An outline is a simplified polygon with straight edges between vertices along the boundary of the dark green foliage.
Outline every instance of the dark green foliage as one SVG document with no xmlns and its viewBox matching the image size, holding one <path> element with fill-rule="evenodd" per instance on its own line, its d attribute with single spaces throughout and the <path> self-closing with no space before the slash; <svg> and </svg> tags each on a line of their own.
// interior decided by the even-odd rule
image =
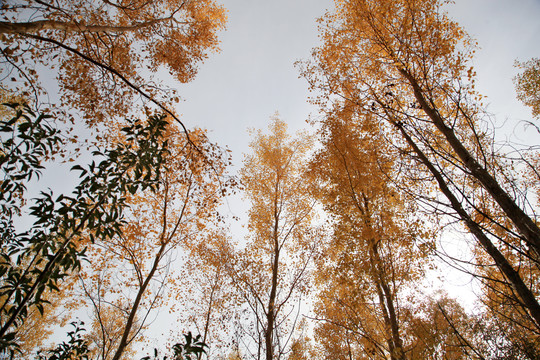
<svg viewBox="0 0 540 360">
<path fill-rule="evenodd" d="M 172 360 L 192 360 L 199 359 L 202 354 L 207 352 L 203 349 L 208 346 L 201 340 L 201 334 L 194 337 L 192 335 L 189 331 L 188 334 L 184 334 L 185 343 L 178 343 L 174 345 L 172 349 L 173 353 Z M 146 356 L 140 360 L 159 360 L 158 351 L 157 349 L 154 349 L 154 357 Z M 163 360 L 169 359 L 168 357 L 164 355 Z"/>
<path fill-rule="evenodd" d="M 89 351 L 87 342 L 83 339 L 82 334 L 84 331 L 83 322 L 72 322 L 71 324 L 74 328 L 74 330 L 67 333 L 69 340 L 58 345 L 54 349 L 48 350 L 43 350 L 38 352 L 38 360 L 87 360 Z"/>
<path fill-rule="evenodd" d="M 93 161 L 88 167 L 74 166 L 71 171 L 78 171 L 80 180 L 71 196 L 61 195 L 55 198 L 51 191 L 42 192 L 29 206 L 29 214 L 34 220 L 33 225 L 27 231 L 17 232 L 14 225 L 14 217 L 21 215 L 24 193 L 28 182 L 39 175 L 45 161 L 63 144 L 58 132 L 46 123 L 47 116 L 42 115 L 36 116 L 27 106 L 8 105 L 18 109 L 15 118 L 0 122 L 2 141 L 0 153 L 0 172 L 3 176 L 0 196 L 0 352 L 18 347 L 14 340 L 17 327 L 25 320 L 29 307 L 35 306 L 42 314 L 47 301 L 41 297 L 45 291 L 58 291 L 59 282 L 78 269 L 86 251 L 77 244 L 81 237 L 97 238 L 110 238 L 120 233 L 123 225 L 123 213 L 126 207 L 125 194 L 147 189 L 156 190 L 159 186 L 163 155 L 167 153 L 167 141 L 162 139 L 167 123 L 163 116 L 151 116 L 146 123 L 137 120 L 129 121 L 129 126 L 122 129 L 126 140 L 105 151 L 95 151 L 92 156 L 100 162 Z"/>
<path fill-rule="evenodd" d="M 0 121 L 0 133 L 2 140 L 0 151 L 0 166 L 2 179 L 0 189 L 0 211 L 2 219 L 12 217 L 14 213 L 20 215 L 20 199 L 26 190 L 26 183 L 35 177 L 39 177 L 41 169 L 43 169 L 42 161 L 51 155 L 63 144 L 58 131 L 51 126 L 46 121 L 50 116 L 42 114 L 36 116 L 28 106 L 15 104 L 2 104 L 15 110 L 16 114 L 13 118 L 7 121 Z"/>
<path fill-rule="evenodd" d="M 197 358 L 200 354 L 205 353 L 204 347 L 208 346 L 201 340 L 201 335 L 197 335 L 194 339 L 190 331 L 188 334 L 184 335 L 185 339 L 185 343 L 178 343 L 173 346 L 174 356 L 175 360 L 193 360 Z"/>
</svg>

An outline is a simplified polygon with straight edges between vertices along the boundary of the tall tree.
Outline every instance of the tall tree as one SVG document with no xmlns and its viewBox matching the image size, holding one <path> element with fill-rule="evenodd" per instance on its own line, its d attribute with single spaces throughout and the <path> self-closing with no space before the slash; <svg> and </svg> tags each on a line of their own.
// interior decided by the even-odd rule
<svg viewBox="0 0 540 360">
<path fill-rule="evenodd" d="M 402 307 L 406 304 L 405 294 L 411 291 L 411 284 L 421 281 L 434 242 L 417 213 L 417 207 L 411 197 L 399 192 L 399 185 L 391 181 L 399 171 L 399 152 L 384 139 L 386 135 L 374 123 L 367 120 L 360 124 L 355 122 L 354 108 L 325 118 L 322 122 L 322 146 L 315 156 L 311 166 L 320 186 L 318 193 L 329 216 L 334 230 L 332 235 L 326 243 L 318 261 L 317 281 L 320 289 L 316 310 L 317 318 L 324 323 L 316 328 L 318 338 L 325 346 L 328 355 L 346 358 L 346 353 L 371 352 L 377 358 L 404 359 L 408 344 L 403 340 L 410 336 L 403 333 L 403 320 Z"/>
<path fill-rule="evenodd" d="M 39 176 L 45 160 L 62 142 L 57 131 L 48 125 L 44 115 L 37 116 L 27 107 L 17 110 L 14 118 L 0 121 L 0 131 L 11 135 L 2 139 L 0 158 L 1 181 L 3 190 L 0 194 L 1 215 L 0 280 L 2 284 L 0 295 L 0 352 L 16 350 L 17 344 L 14 340 L 21 325 L 26 321 L 29 311 L 36 309 L 43 313 L 47 301 L 44 295 L 50 291 L 59 291 L 59 286 L 65 278 L 79 269 L 86 250 L 77 245 L 80 239 L 87 236 L 104 239 L 113 237 L 118 234 L 123 223 L 123 214 L 127 207 L 125 195 L 140 189 L 158 189 L 163 156 L 167 151 L 167 143 L 163 138 L 167 123 L 162 116 L 151 117 L 146 125 L 136 120 L 123 130 L 127 141 L 103 152 L 95 151 L 95 155 L 102 158 L 100 164 L 92 163 L 86 169 L 76 165 L 73 170 L 79 170 L 81 179 L 72 195 L 53 196 L 52 192 L 44 192 L 32 202 L 28 215 L 35 221 L 27 230 L 16 229 L 15 223 L 24 211 L 24 196 L 30 179 Z"/>
<path fill-rule="evenodd" d="M 313 249 L 315 239 L 310 224 L 313 214 L 314 202 L 309 190 L 310 186 L 303 177 L 306 160 L 306 155 L 311 143 L 307 135 L 299 135 L 295 138 L 289 138 L 285 122 L 275 116 L 269 127 L 269 134 L 264 134 L 260 131 L 256 132 L 251 146 L 253 154 L 247 155 L 241 173 L 241 179 L 247 199 L 251 205 L 249 212 L 249 226 L 250 236 L 246 247 L 235 255 L 230 272 L 237 291 L 243 302 L 248 306 L 252 321 L 246 334 L 253 339 L 252 346 L 247 347 L 254 358 L 271 360 L 282 358 L 289 345 L 289 339 L 294 329 L 300 300 L 306 289 L 306 275 Z"/>
<path fill-rule="evenodd" d="M 460 220 L 495 264 L 517 307 L 524 308 L 533 327 L 540 331 L 540 306 L 537 295 L 539 285 L 526 276 L 519 264 L 523 262 L 538 266 L 540 250 L 540 232 L 533 207 L 529 206 L 526 188 L 520 187 L 521 182 L 504 162 L 503 154 L 493 151 L 493 137 L 484 118 L 485 114 L 480 107 L 479 95 L 474 91 L 474 71 L 468 63 L 474 52 L 474 43 L 458 25 L 446 16 L 443 7 L 449 2 L 442 0 L 400 0 L 396 1 L 336 0 L 336 12 L 327 14 L 322 21 L 321 33 L 324 44 L 314 51 L 314 62 L 307 66 L 304 73 L 314 87 L 323 90 L 322 102 L 335 102 L 333 109 L 345 106 L 355 106 L 358 112 L 365 114 L 359 121 L 369 117 L 377 120 L 379 125 L 395 135 L 388 139 L 419 165 L 411 170 L 411 176 L 418 176 L 419 170 L 424 172 L 423 178 L 438 185 L 439 193 L 420 193 L 434 210 L 446 213 Z"/>
<path fill-rule="evenodd" d="M 75 191 L 77 199 L 61 197 L 54 201 L 49 193 L 41 198 L 30 213 L 39 219 L 29 234 L 19 234 L 13 229 L 11 215 L 6 215 L 7 226 L 2 229 L 2 294 L 2 311 L 11 312 L 1 320 L 2 347 L 12 345 L 14 331 L 25 319 L 27 308 L 33 306 L 42 312 L 45 303 L 41 296 L 47 287 L 57 291 L 58 281 L 78 269 L 84 251 L 78 238 L 91 236 L 103 246 L 114 243 L 127 228 L 120 230 L 127 201 L 145 201 L 138 192 L 162 184 L 159 171 L 167 142 L 163 140 L 165 122 L 161 117 L 151 117 L 148 126 L 122 120 L 122 125 L 115 124 L 115 119 L 141 109 L 133 104 L 152 102 L 184 126 L 166 104 L 178 99 L 175 90 L 165 88 L 155 78 L 165 69 L 179 82 L 188 82 L 196 75 L 197 66 L 210 51 L 217 50 L 217 31 L 225 26 L 225 10 L 211 0 L 195 1 L 58 1 L 52 2 L 15 0 L 1 3 L 0 28 L 2 66 L 0 73 L 2 79 L 11 81 L 10 90 L 35 99 L 35 106 L 43 105 L 44 86 L 56 73 L 62 96 L 60 101 L 72 119 L 77 109 L 90 125 L 106 123 L 125 133 L 119 137 L 117 131 L 103 132 L 115 140 L 109 151 L 93 153 L 102 160 L 98 165 L 93 163 L 88 170 L 80 168 L 82 181 Z M 8 142 L 2 143 L 3 200 L 7 199 L 11 211 L 19 211 L 19 204 L 12 205 L 24 191 L 24 183 L 40 172 L 41 160 L 50 158 L 51 149 L 60 151 L 58 133 L 40 116 L 34 124 L 23 111 L 23 121 L 2 121 L 2 132 L 13 132 L 15 139 L 23 139 L 18 143 Z M 196 181 L 221 171 L 218 163 L 212 163 L 220 150 L 208 143 L 195 145 L 201 135 L 196 133 L 186 136 L 191 159 L 189 164 L 204 163 L 208 172 L 193 175 Z M 136 316 L 137 304 L 152 278 L 143 276 L 141 287 L 131 308 L 117 353 L 121 355 Z M 39 255 L 23 249 L 26 243 L 42 243 L 32 248 Z M 20 150 L 26 145 L 28 154 L 22 156 Z M 22 301 L 14 307 L 12 302 L 22 297 Z M 162 246 L 161 256 L 169 255 Z M 105 255 L 98 263 L 107 264 Z M 163 229 L 162 237 L 170 230 Z M 123 250 L 132 251 L 127 245 Z M 176 162 L 168 156 L 167 161 Z"/>
<path fill-rule="evenodd" d="M 120 359 L 129 345 L 137 341 L 147 324 L 150 313 L 164 307 L 181 289 L 178 278 L 180 274 L 173 268 L 172 261 L 178 257 L 181 249 L 188 250 L 204 240 L 208 234 L 207 228 L 217 221 L 217 207 L 233 183 L 226 178 L 225 173 L 228 160 L 224 152 L 210 143 L 202 130 L 190 131 L 191 140 L 197 147 L 190 146 L 180 128 L 171 125 L 171 130 L 166 134 L 170 152 L 162 157 L 163 169 L 160 176 L 160 192 L 136 191 L 126 196 L 126 202 L 130 204 L 130 209 L 124 218 L 125 224 L 122 231 L 109 239 L 94 239 L 93 244 L 82 242 L 79 246 L 89 246 L 88 256 L 92 261 L 79 272 L 83 297 L 78 306 L 91 307 L 96 326 L 94 330 L 99 334 L 99 359 Z"/>
</svg>

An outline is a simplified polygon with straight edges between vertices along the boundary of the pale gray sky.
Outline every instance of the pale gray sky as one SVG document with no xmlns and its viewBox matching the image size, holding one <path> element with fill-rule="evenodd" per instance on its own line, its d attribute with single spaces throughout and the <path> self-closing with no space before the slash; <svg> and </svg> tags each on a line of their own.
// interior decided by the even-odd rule
<svg viewBox="0 0 540 360">
<path fill-rule="evenodd" d="M 221 34 L 221 53 L 212 55 L 200 68 L 200 72 L 193 82 L 180 88 L 180 93 L 186 100 L 177 107 L 186 124 L 206 127 L 212 132 L 212 137 L 222 145 L 230 147 L 238 165 L 249 140 L 246 131 L 247 127 L 265 128 L 270 116 L 278 111 L 284 119 L 290 122 L 290 128 L 294 130 L 304 126 L 309 112 L 313 110 L 307 103 L 308 90 L 305 80 L 298 78 L 299 74 L 294 65 L 294 61 L 309 58 L 311 49 L 317 45 L 317 29 L 316 18 L 322 15 L 333 3 L 329 0 L 222 0 L 221 2 L 229 11 L 228 29 Z"/>
</svg>

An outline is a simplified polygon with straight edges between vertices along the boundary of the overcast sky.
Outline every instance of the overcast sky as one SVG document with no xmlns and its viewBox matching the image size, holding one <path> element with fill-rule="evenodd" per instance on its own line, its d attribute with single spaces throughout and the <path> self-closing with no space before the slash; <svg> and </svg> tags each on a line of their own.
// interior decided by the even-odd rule
<svg viewBox="0 0 540 360">
<path fill-rule="evenodd" d="M 266 127 L 270 116 L 277 111 L 289 122 L 292 129 L 302 128 L 311 109 L 306 101 L 308 94 L 306 81 L 298 78 L 299 73 L 294 66 L 294 61 L 308 58 L 313 47 L 317 45 L 317 29 L 316 18 L 322 15 L 333 3 L 329 0 L 224 0 L 220 1 L 228 11 L 228 29 L 221 34 L 221 53 L 213 54 L 201 67 L 198 75 L 193 82 L 180 88 L 180 93 L 186 101 L 177 107 L 186 124 L 204 126 L 212 132 L 212 137 L 232 149 L 239 162 L 249 140 L 246 133 L 248 127 Z"/>
</svg>

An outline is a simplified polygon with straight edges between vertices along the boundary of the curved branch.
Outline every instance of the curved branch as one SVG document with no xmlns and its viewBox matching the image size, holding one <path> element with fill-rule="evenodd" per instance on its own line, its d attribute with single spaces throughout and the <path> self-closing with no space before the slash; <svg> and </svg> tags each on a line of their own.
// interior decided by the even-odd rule
<svg viewBox="0 0 540 360">
<path fill-rule="evenodd" d="M 164 22 L 173 20 L 172 16 L 168 16 L 170 17 L 155 19 L 148 21 L 125 26 L 105 25 L 86 25 L 81 23 L 50 20 L 40 20 L 36 21 L 15 23 L 11 22 L 0 22 L 0 34 L 21 34 L 36 33 L 43 30 L 59 30 L 67 32 L 93 32 L 118 33 L 134 31 L 146 28 Z M 180 24 L 187 24 L 187 22 L 176 22 Z"/>
<path fill-rule="evenodd" d="M 56 40 L 32 34 L 20 33 L 18 34 L 20 35 L 32 38 L 41 41 L 54 44 L 80 57 L 96 66 L 101 68 L 111 73 L 119 78 L 129 87 L 138 93 L 143 97 L 156 105 L 175 120 L 181 127 L 186 136 L 188 142 L 197 149 L 199 149 L 189 136 L 188 130 L 181 120 L 170 110 L 164 105 L 145 92 L 138 86 L 134 84 L 115 69 L 92 58 L 84 54 L 78 50 Z"/>
</svg>

